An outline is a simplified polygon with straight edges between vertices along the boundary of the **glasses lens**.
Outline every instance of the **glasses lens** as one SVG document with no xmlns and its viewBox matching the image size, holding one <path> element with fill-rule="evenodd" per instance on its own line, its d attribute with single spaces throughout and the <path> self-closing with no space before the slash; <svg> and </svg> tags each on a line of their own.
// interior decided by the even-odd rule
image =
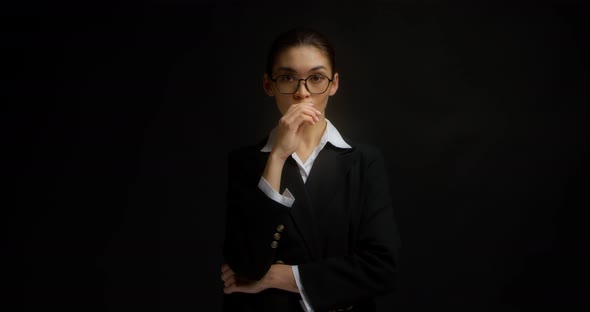
<svg viewBox="0 0 590 312">
<path fill-rule="evenodd" d="M 279 91 L 279 92 L 284 93 L 294 93 L 298 87 L 299 81 L 297 78 L 291 75 L 281 75 L 276 78 L 276 84 Z"/>
<path fill-rule="evenodd" d="M 306 81 L 308 89 L 311 93 L 323 93 L 327 90 L 329 83 L 329 82 L 328 78 L 322 75 L 312 75 L 308 77 Z"/>
<path fill-rule="evenodd" d="M 281 75 L 276 78 L 276 84 L 279 92 L 288 94 L 295 93 L 297 90 L 300 82 L 299 78 L 292 75 Z M 315 94 L 319 94 L 324 93 L 327 89 L 330 82 L 328 78 L 322 75 L 310 75 L 306 80 L 307 89 L 311 93 Z"/>
</svg>

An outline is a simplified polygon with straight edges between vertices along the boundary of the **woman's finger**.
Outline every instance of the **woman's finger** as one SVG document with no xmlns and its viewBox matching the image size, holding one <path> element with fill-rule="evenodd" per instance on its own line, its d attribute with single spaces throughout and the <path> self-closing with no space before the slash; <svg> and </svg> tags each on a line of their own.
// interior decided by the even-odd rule
<svg viewBox="0 0 590 312">
<path fill-rule="evenodd" d="M 224 286 L 225 288 L 230 287 L 236 283 L 235 277 L 233 276 L 230 277 L 224 280 Z"/>
<path fill-rule="evenodd" d="M 308 119 L 303 118 L 303 116 L 307 116 L 313 121 L 312 124 L 315 122 L 320 121 L 318 117 L 312 110 L 308 109 L 306 110 L 302 110 L 297 112 L 297 114 L 292 114 L 288 116 L 286 115 L 282 118 L 284 122 L 284 123 L 288 128 L 297 129 L 301 123 Z"/>
<path fill-rule="evenodd" d="M 299 115 L 296 122 L 299 126 L 300 125 L 305 122 L 309 122 L 312 126 L 313 125 L 316 123 L 316 120 L 312 117 L 308 115 Z"/>
<path fill-rule="evenodd" d="M 319 117 L 321 114 L 322 113 L 313 108 L 309 107 L 302 109 L 301 112 L 303 114 L 311 116 L 313 118 L 318 120 L 319 122 Z"/>
<path fill-rule="evenodd" d="M 306 111 L 310 112 L 310 114 L 319 116 L 320 114 L 321 116 L 321 112 L 314 107 L 313 104 L 309 103 L 301 103 L 299 104 L 293 104 L 286 113 L 285 116 L 294 115 L 295 115 L 302 111 Z"/>
<path fill-rule="evenodd" d="M 236 291 L 236 285 L 234 284 L 231 285 L 227 287 L 224 287 L 224 293 L 226 294 L 230 294 Z"/>
<path fill-rule="evenodd" d="M 226 271 L 221 274 L 221 277 L 223 281 L 225 281 L 229 278 L 233 276 L 234 276 L 234 272 L 230 269 Z"/>
</svg>

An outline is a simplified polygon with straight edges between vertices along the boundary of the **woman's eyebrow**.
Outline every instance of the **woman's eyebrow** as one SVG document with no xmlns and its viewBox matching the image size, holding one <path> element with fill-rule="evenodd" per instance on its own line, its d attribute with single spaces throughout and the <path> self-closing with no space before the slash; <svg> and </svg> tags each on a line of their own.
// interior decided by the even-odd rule
<svg viewBox="0 0 590 312">
<path fill-rule="evenodd" d="M 279 67 L 278 66 L 277 71 L 293 73 L 297 73 L 298 72 L 294 69 L 290 67 Z M 327 70 L 327 69 L 325 66 L 321 65 L 311 68 L 308 72 L 310 72 L 320 70 L 322 69 Z"/>
<path fill-rule="evenodd" d="M 321 65 L 319 66 L 314 67 L 310 70 L 311 71 L 309 72 L 318 70 L 322 69 L 326 70 L 328 69 L 324 66 Z"/>
<path fill-rule="evenodd" d="M 287 72 L 296 73 L 296 72 L 293 68 L 287 67 L 281 67 L 277 68 L 277 71 Z"/>
</svg>

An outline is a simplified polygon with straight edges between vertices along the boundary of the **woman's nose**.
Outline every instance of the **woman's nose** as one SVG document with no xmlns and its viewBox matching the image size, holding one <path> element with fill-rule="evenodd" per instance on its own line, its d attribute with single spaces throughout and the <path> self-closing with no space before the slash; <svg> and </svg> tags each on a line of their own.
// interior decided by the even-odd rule
<svg viewBox="0 0 590 312">
<path fill-rule="evenodd" d="M 311 95 L 307 88 L 305 84 L 305 81 L 301 80 L 300 79 L 299 84 L 294 94 L 295 94 L 296 97 L 301 98 L 305 98 L 310 96 Z"/>
</svg>

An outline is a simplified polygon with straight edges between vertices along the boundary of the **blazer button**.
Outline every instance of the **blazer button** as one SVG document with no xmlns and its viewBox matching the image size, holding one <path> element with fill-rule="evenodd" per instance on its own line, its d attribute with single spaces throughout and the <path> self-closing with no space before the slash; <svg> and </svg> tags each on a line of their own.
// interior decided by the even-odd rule
<svg viewBox="0 0 590 312">
<path fill-rule="evenodd" d="M 278 247 L 278 243 L 277 241 L 273 241 L 271 244 L 271 248 L 275 249 L 276 248 Z"/>
<path fill-rule="evenodd" d="M 284 229 L 284 225 L 280 224 L 281 225 L 278 225 L 276 229 L 278 233 L 279 232 L 282 232 Z"/>
<path fill-rule="evenodd" d="M 281 234 L 279 233 L 274 233 L 273 237 L 274 237 L 275 240 L 280 240 L 281 236 Z"/>
</svg>

